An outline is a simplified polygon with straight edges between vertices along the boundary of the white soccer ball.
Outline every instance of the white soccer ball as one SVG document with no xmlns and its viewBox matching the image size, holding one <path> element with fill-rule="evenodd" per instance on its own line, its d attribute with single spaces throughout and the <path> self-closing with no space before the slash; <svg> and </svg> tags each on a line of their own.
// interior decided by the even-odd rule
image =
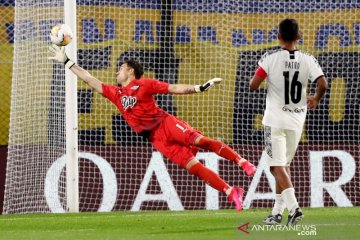
<svg viewBox="0 0 360 240">
<path fill-rule="evenodd" d="M 64 46 L 68 45 L 71 41 L 73 37 L 73 34 L 70 27 L 68 25 L 64 24 L 57 24 L 51 29 L 50 38 L 52 42 L 53 43 L 59 46 Z"/>
</svg>

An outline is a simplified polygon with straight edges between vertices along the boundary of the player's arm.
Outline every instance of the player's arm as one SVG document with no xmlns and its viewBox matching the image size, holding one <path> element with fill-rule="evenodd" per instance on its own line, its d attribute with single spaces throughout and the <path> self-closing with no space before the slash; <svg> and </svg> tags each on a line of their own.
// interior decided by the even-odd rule
<svg viewBox="0 0 360 240">
<path fill-rule="evenodd" d="M 169 84 L 168 91 L 169 93 L 174 94 L 189 94 L 194 93 L 196 92 L 194 86 L 195 85 L 181 84 Z"/>
<path fill-rule="evenodd" d="M 52 45 L 48 48 L 53 54 L 54 55 L 48 59 L 50 59 L 55 60 L 61 63 L 62 63 L 72 71 L 75 75 L 81 79 L 86 83 L 92 88 L 97 91 L 97 92 L 102 93 L 102 82 L 93 76 L 87 71 L 81 67 L 76 64 L 68 58 L 65 52 L 65 48 L 64 47 L 60 47 L 56 45 Z"/>
<path fill-rule="evenodd" d="M 222 79 L 220 78 L 214 78 L 201 85 L 197 85 L 179 84 L 169 84 L 168 91 L 169 93 L 176 94 L 188 94 L 201 92 L 209 90 L 212 87 L 221 83 Z"/>
<path fill-rule="evenodd" d="M 307 98 L 307 102 L 308 108 L 313 109 L 317 107 L 321 99 L 325 93 L 327 89 L 328 84 L 326 79 L 324 76 L 320 76 L 316 81 L 317 86 L 316 90 L 316 94 L 313 96 L 308 96 Z"/>
<path fill-rule="evenodd" d="M 86 83 L 92 88 L 98 92 L 102 94 L 103 90 L 102 89 L 102 82 L 93 76 L 87 71 L 76 64 L 74 64 L 70 69 L 71 71 Z"/>
<path fill-rule="evenodd" d="M 249 87 L 251 91 L 254 91 L 258 89 L 262 82 L 266 79 L 267 75 L 265 71 L 260 67 L 256 70 L 256 71 L 254 75 L 250 81 Z"/>
</svg>

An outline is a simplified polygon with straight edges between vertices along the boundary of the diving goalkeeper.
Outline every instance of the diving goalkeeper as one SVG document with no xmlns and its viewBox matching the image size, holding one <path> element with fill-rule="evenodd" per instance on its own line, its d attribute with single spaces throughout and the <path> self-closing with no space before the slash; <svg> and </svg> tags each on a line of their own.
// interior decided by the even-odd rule
<svg viewBox="0 0 360 240">
<path fill-rule="evenodd" d="M 238 211 L 242 210 L 243 189 L 240 187 L 231 187 L 217 174 L 210 169 L 206 167 L 195 158 L 199 148 L 212 151 L 224 158 L 232 161 L 243 169 L 249 176 L 253 175 L 256 170 L 255 166 L 245 159 L 238 155 L 235 151 L 225 144 L 219 141 L 204 136 L 200 131 L 193 128 L 187 123 L 170 114 L 158 107 L 154 98 L 153 94 L 189 94 L 203 92 L 220 83 L 223 80 L 219 78 L 214 78 L 201 85 L 171 84 L 148 78 L 143 78 L 143 68 L 141 64 L 133 60 L 126 60 L 120 67 L 116 74 L 116 78 L 118 86 L 110 85 L 103 83 L 69 59 L 65 53 L 65 48 L 52 45 L 49 49 L 53 54 L 52 59 L 65 64 L 71 71 L 96 91 L 100 93 L 116 105 L 123 117 L 131 128 L 137 133 L 145 137 L 151 142 L 154 147 L 166 157 L 179 166 L 186 169 L 189 173 L 197 176 L 211 186 L 221 192 L 223 192 L 228 196 L 228 200 L 233 202 Z"/>
</svg>

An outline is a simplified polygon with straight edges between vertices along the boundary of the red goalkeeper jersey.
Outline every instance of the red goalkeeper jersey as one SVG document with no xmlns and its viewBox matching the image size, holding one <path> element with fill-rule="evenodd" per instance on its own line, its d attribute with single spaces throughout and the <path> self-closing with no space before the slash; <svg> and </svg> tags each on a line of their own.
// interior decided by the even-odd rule
<svg viewBox="0 0 360 240">
<path fill-rule="evenodd" d="M 115 104 L 128 124 L 135 132 L 139 133 L 146 130 L 151 130 L 157 126 L 168 114 L 168 113 L 158 107 L 153 95 L 156 94 L 164 94 L 168 93 L 168 85 L 170 84 L 153 79 L 143 78 L 132 80 L 126 87 L 120 87 L 106 84 L 102 84 L 103 95 Z"/>
</svg>

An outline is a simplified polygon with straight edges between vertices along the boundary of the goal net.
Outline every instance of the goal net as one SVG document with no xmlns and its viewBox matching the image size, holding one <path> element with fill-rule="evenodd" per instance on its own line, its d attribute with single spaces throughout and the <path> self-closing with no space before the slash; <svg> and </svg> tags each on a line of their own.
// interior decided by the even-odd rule
<svg viewBox="0 0 360 240">
<path fill-rule="evenodd" d="M 245 208 L 271 207 L 274 200 L 274 181 L 263 159 L 263 127 L 261 122 L 265 105 L 266 86 L 255 92 L 249 92 L 248 83 L 257 67 L 257 60 L 267 51 L 277 47 L 278 22 L 287 17 L 297 18 L 303 36 L 297 47 L 316 56 L 329 82 L 329 89 L 316 110 L 309 111 L 300 144 L 292 165 L 292 178 L 300 206 L 307 207 L 340 206 L 360 205 L 359 183 L 360 89 L 358 78 L 360 61 L 360 3 L 354 0 L 338 3 L 332 1 L 243 1 L 142 0 L 77 0 L 77 32 L 78 64 L 105 83 L 116 84 L 116 74 L 119 64 L 127 58 L 136 59 L 143 64 L 146 76 L 170 83 L 189 84 L 201 84 L 213 77 L 221 77 L 225 81 L 205 93 L 179 96 L 161 95 L 156 97 L 160 107 L 186 121 L 206 135 L 229 144 L 241 155 L 254 163 L 259 169 L 253 177 L 247 177 L 238 166 L 210 152 L 201 151 L 197 156 L 204 164 L 215 171 L 231 185 L 245 188 Z M 15 4 L 13 73 L 12 82 L 10 125 L 4 206 L 3 213 L 62 212 L 66 210 L 65 121 L 65 71 L 62 65 L 48 60 L 49 33 L 52 26 L 64 20 L 63 1 L 17 0 Z M 224 194 L 218 192 L 167 159 L 129 128 L 114 105 L 79 80 L 78 85 L 78 121 L 80 211 L 219 209 L 234 208 Z M 309 85 L 309 93 L 314 93 L 315 85 Z"/>
</svg>

